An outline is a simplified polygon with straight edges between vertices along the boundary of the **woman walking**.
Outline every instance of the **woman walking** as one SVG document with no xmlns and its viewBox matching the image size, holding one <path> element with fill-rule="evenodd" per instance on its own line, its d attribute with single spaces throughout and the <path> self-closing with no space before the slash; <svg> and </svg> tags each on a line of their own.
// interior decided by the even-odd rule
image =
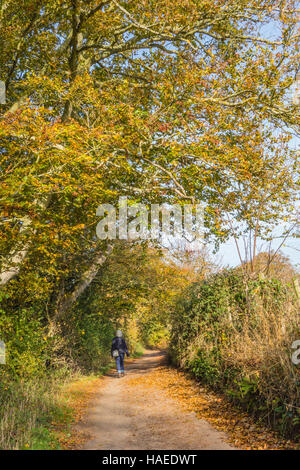
<svg viewBox="0 0 300 470">
<path fill-rule="evenodd" d="M 125 375 L 124 368 L 124 357 L 126 352 L 128 358 L 129 354 L 127 346 L 121 330 L 117 330 L 116 335 L 112 340 L 111 355 L 116 361 L 116 366 L 119 378 Z"/>
</svg>

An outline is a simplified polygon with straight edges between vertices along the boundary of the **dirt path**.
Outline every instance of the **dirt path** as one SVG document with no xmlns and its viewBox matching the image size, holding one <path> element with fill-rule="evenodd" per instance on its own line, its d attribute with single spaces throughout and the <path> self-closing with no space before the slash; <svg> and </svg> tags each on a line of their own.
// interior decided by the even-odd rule
<svg viewBox="0 0 300 470">
<path fill-rule="evenodd" d="M 168 449 L 196 450 L 213 449 L 234 449 L 225 442 L 226 438 L 225 433 L 215 430 L 207 421 L 197 418 L 196 413 L 185 411 L 171 398 L 163 391 L 150 385 L 146 387 L 136 381 L 137 377 L 144 376 L 147 380 L 147 375 L 159 368 L 165 361 L 164 355 L 159 351 L 146 351 L 143 357 L 127 363 L 126 376 L 120 379 L 112 372 L 106 375 L 103 380 L 103 384 L 96 399 L 87 414 L 85 420 L 77 425 L 77 430 L 88 434 L 92 437 L 83 445 L 82 449 L 115 450 L 134 450 L 139 449 L 152 450 Z"/>
</svg>

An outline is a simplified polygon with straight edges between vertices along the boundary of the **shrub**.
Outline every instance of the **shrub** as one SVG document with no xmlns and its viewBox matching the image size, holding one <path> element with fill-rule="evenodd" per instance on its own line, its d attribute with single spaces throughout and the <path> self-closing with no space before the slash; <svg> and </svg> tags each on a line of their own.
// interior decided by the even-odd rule
<svg viewBox="0 0 300 470">
<path fill-rule="evenodd" d="M 295 339 L 300 338 L 300 322 L 297 302 L 291 285 L 275 279 L 244 278 L 241 272 L 234 270 L 228 270 L 212 276 L 201 283 L 196 283 L 186 290 L 179 300 L 173 313 L 170 349 L 170 355 L 173 362 L 191 371 L 196 378 L 207 383 L 211 386 L 225 392 L 231 400 L 255 414 L 263 415 L 269 424 L 286 434 L 296 434 L 300 432 L 299 420 L 300 414 L 300 370 L 291 361 L 291 345 Z"/>
</svg>

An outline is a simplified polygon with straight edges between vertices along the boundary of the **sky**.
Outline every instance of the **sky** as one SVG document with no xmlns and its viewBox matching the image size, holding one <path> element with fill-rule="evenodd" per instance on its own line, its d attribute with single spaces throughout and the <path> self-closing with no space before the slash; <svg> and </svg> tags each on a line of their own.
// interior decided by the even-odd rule
<svg viewBox="0 0 300 470">
<path fill-rule="evenodd" d="M 223 266 L 227 266 L 234 267 L 240 264 L 240 262 L 235 243 L 233 237 L 226 242 L 227 243 L 222 244 L 219 251 L 216 256 L 216 260 L 217 258 Z M 300 271 L 300 238 L 296 239 L 289 239 L 280 250 L 283 255 L 288 257 L 291 263 Z M 270 40 L 275 39 L 279 31 L 275 23 L 264 25 L 262 32 L 265 37 Z M 300 139 L 296 137 L 293 137 L 289 144 L 291 148 L 298 149 L 300 148 Z M 268 246 L 260 240 L 257 246 L 264 248 L 260 251 L 268 251 Z M 296 85 L 295 83 L 291 88 L 290 93 L 290 99 L 293 99 L 295 91 Z M 243 257 L 244 249 L 243 240 L 239 240 L 239 245 Z M 276 250 L 281 241 L 276 244 L 274 241 L 272 248 Z"/>
<path fill-rule="evenodd" d="M 215 257 L 220 263 L 223 267 L 227 266 L 234 267 L 240 264 L 240 262 L 234 240 L 232 237 L 230 240 L 223 244 Z M 285 244 L 286 245 L 281 248 L 280 252 L 284 255 L 288 257 L 293 265 L 300 271 L 300 243 L 299 239 L 288 240 Z M 243 245 L 243 241 L 240 239 L 239 244 L 243 257 L 244 252 Z M 257 243 L 260 248 L 260 245 L 264 246 L 267 252 L 268 246 L 261 241 Z M 280 242 L 273 245 L 275 251 L 280 243 Z"/>
</svg>

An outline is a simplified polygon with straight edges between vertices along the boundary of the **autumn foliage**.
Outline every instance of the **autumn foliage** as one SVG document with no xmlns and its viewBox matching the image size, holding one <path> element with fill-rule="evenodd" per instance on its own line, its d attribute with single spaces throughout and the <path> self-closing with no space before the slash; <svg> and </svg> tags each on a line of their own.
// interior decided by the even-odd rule
<svg viewBox="0 0 300 470">
<path fill-rule="evenodd" d="M 294 228 L 297 221 L 298 157 L 293 138 L 299 127 L 299 108 L 290 97 L 299 61 L 299 29 L 297 3 L 293 0 L 162 0 L 105 1 L 97 0 L 2 0 L 0 7 L 0 79 L 6 83 L 6 103 L 0 106 L 0 337 L 7 343 L 8 366 L 0 369 L 1 390 L 13 379 L 43 376 L 58 368 L 91 369 L 108 361 L 107 349 L 115 327 L 120 325 L 128 331 L 133 346 L 140 341 L 165 344 L 170 333 L 169 313 L 177 294 L 195 279 L 195 270 L 184 268 L 155 247 L 100 241 L 96 237 L 96 208 L 103 203 L 116 204 L 120 195 L 126 195 L 131 202 L 156 203 L 167 202 L 204 204 L 205 239 L 217 248 L 231 236 L 250 235 L 252 242 L 249 270 L 254 274 L 258 237 L 270 241 L 273 229 L 283 220 Z"/>
</svg>

